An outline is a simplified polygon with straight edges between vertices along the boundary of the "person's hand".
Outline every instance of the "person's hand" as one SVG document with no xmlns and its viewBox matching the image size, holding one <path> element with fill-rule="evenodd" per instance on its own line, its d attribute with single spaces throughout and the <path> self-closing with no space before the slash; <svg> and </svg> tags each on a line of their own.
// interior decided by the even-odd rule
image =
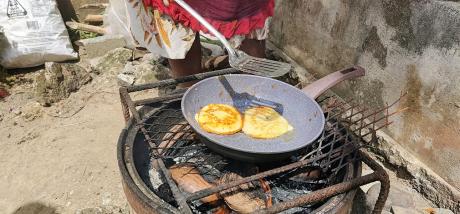
<svg viewBox="0 0 460 214">
<path fill-rule="evenodd" d="M 166 6 L 169 6 L 169 0 L 163 0 L 163 4 Z"/>
</svg>

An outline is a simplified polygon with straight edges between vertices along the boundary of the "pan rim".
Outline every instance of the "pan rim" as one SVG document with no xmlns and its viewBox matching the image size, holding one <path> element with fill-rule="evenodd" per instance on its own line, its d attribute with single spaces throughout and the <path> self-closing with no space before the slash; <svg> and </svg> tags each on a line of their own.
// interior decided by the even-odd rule
<svg viewBox="0 0 460 214">
<path fill-rule="evenodd" d="M 267 155 L 282 154 L 296 151 L 306 147 L 319 138 L 319 136 L 323 133 L 325 124 L 325 119 L 324 112 L 321 107 L 316 100 L 310 97 L 306 94 L 302 92 L 305 95 L 306 99 L 310 99 L 314 104 L 315 108 L 320 111 L 320 125 L 321 129 L 310 139 L 305 141 L 304 143 L 292 148 L 282 150 L 270 151 L 259 151 L 255 152 L 246 150 L 241 148 L 229 146 L 229 145 L 221 143 L 208 137 L 208 135 L 210 134 L 198 127 L 196 128 L 192 125 L 193 123 L 192 118 L 189 118 L 184 111 L 185 107 L 185 102 L 182 101 L 189 96 L 190 92 L 200 85 L 208 81 L 212 81 L 220 76 L 215 76 L 200 81 L 188 88 L 182 97 L 181 102 L 181 111 L 184 117 L 187 121 L 193 130 L 203 137 L 209 141 L 218 145 L 232 150 L 241 152 L 249 154 L 258 154 Z M 256 78 L 265 79 L 283 84 L 292 89 L 297 90 L 301 90 L 291 85 L 279 80 L 267 77 L 245 74 L 227 74 L 221 76 L 235 76 Z"/>
</svg>

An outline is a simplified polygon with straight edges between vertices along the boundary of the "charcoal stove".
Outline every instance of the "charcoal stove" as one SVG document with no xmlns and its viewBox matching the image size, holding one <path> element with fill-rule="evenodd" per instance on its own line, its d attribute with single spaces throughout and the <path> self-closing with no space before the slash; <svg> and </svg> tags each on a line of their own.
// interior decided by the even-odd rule
<svg viewBox="0 0 460 214">
<path fill-rule="evenodd" d="M 171 79 L 155 83 L 119 88 L 123 112 L 127 125 L 120 135 L 118 146 L 118 162 L 122 177 L 124 192 L 133 210 L 138 213 L 217 213 L 226 203 L 212 204 L 202 202 L 204 198 L 246 184 L 252 184 L 253 192 L 257 192 L 266 205 L 253 212 L 258 213 L 347 213 L 357 187 L 379 180 L 382 186 L 378 199 L 372 213 L 381 213 L 389 191 L 389 179 L 384 169 L 359 149 L 375 139 L 375 131 L 390 125 L 389 117 L 399 112 L 390 110 L 397 102 L 372 112 L 351 101 L 345 102 L 334 96 L 320 98 L 319 102 L 324 110 L 327 121 L 324 131 L 319 139 L 313 144 L 287 162 L 267 166 L 242 163 L 223 157 L 211 151 L 201 143 L 183 117 L 181 112 L 180 103 L 184 90 L 178 90 L 164 96 L 135 101 L 131 99 L 130 93 L 154 88 L 173 86 L 183 82 L 198 80 L 214 76 L 235 73 L 234 69 L 227 69 L 175 79 Z M 169 171 L 171 167 L 185 164 L 193 165 L 205 180 L 215 184 L 194 193 L 187 192 L 176 184 Z M 236 179 L 223 182 L 216 182 L 228 173 L 236 173 L 241 176 Z M 361 176 L 361 162 L 365 163 L 374 170 L 372 174 Z M 317 172 L 316 176 L 308 177 L 312 172 Z"/>
</svg>

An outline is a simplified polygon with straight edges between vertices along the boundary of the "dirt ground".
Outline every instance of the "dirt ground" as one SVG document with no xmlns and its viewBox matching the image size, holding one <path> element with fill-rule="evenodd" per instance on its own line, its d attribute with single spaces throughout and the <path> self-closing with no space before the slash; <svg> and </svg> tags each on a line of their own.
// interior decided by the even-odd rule
<svg viewBox="0 0 460 214">
<path fill-rule="evenodd" d="M 86 85 L 67 99 L 50 107 L 42 107 L 34 101 L 32 81 L 35 74 L 30 73 L 22 77 L 28 83 L 15 86 L 9 91 L 12 95 L 0 102 L 0 213 L 77 213 L 85 213 L 96 210 L 110 210 L 110 213 L 128 213 L 128 207 L 122 191 L 116 156 L 116 147 L 118 136 L 124 125 L 117 91 L 118 87 L 114 76 L 96 76 L 90 84 Z"/>
</svg>

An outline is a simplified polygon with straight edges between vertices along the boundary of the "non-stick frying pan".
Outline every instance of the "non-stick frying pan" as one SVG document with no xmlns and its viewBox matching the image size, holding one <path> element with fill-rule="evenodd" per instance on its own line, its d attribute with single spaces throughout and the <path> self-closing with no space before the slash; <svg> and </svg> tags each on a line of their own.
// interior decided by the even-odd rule
<svg viewBox="0 0 460 214">
<path fill-rule="evenodd" d="M 273 79 L 259 76 L 239 74 L 232 74 L 210 78 L 200 81 L 188 89 L 183 97 L 181 105 L 183 115 L 197 134 L 210 149 L 227 157 L 247 162 L 271 162 L 286 159 L 303 148 L 309 145 L 317 139 L 324 129 L 325 119 L 322 109 L 315 100 L 321 93 L 344 80 L 356 77 L 362 76 L 366 73 L 363 68 L 357 66 L 335 72 L 310 84 L 301 90 L 283 82 Z M 233 135 L 220 135 L 209 133 L 202 129 L 195 119 L 195 115 L 203 107 L 209 104 L 224 104 L 235 105 L 235 93 L 240 94 L 246 93 L 253 98 L 264 100 L 281 106 L 282 115 L 294 127 L 293 131 L 274 139 L 254 139 L 241 132 Z M 245 96 L 238 96 L 237 99 L 245 99 Z M 225 84 L 221 81 L 225 78 Z"/>
</svg>

